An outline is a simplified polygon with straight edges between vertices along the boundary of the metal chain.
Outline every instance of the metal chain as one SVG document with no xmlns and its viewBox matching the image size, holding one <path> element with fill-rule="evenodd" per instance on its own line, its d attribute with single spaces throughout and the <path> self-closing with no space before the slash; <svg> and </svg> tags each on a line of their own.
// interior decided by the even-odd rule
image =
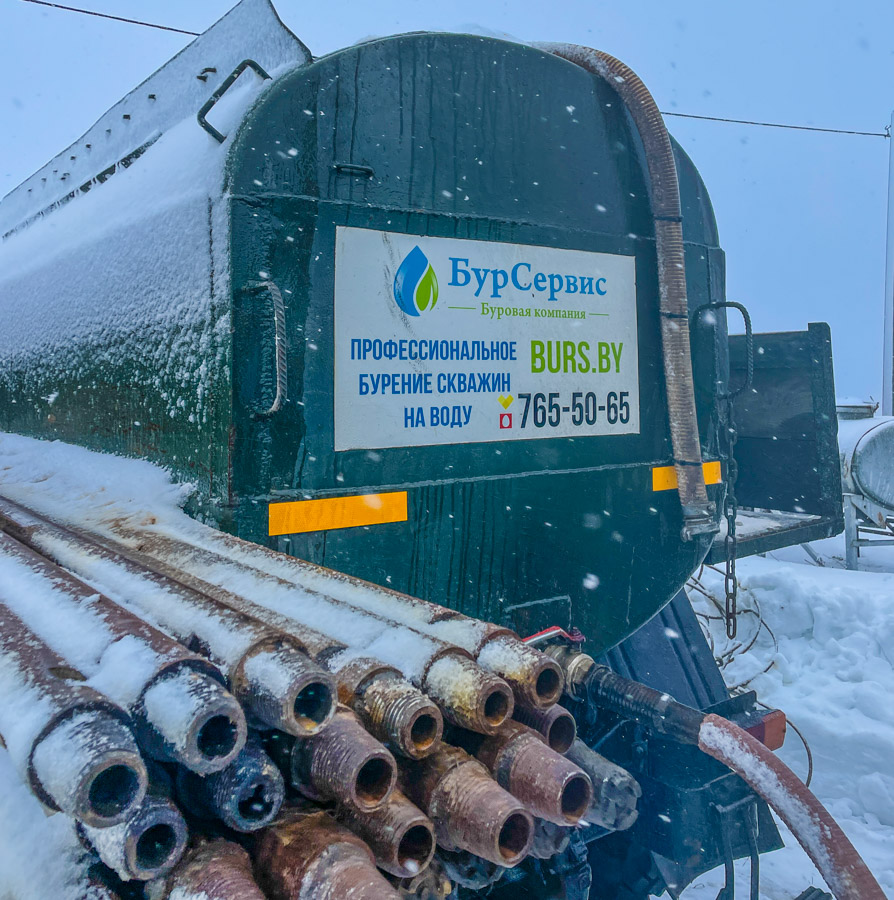
<svg viewBox="0 0 894 900">
<path fill-rule="evenodd" d="M 743 305 L 734 301 L 712 301 L 697 308 L 691 315 L 694 322 L 703 311 L 735 308 L 741 313 L 745 325 L 746 349 L 746 372 L 744 384 L 734 390 L 729 388 L 716 396 L 718 417 L 726 423 L 728 452 L 726 493 L 724 503 L 724 515 L 728 526 L 724 543 L 725 559 L 724 587 L 725 591 L 725 623 L 727 636 L 731 640 L 737 636 L 737 603 L 738 583 L 736 573 L 737 538 L 736 521 L 738 506 L 735 489 L 739 469 L 733 454 L 738 437 L 734 413 L 734 400 L 738 395 L 751 388 L 754 369 L 753 332 L 749 313 Z"/>
<path fill-rule="evenodd" d="M 726 402 L 726 421 L 729 453 L 728 460 L 727 488 L 724 506 L 724 512 L 727 524 L 727 531 L 725 541 L 725 575 L 724 579 L 725 599 L 725 623 L 727 636 L 731 640 L 737 636 L 737 600 L 738 584 L 736 572 L 737 535 L 736 531 L 737 501 L 734 488 L 738 473 L 737 463 L 734 457 L 734 449 L 738 439 L 738 434 L 735 422 L 733 405 L 734 395 L 729 391 L 724 398 L 718 398 L 720 402 Z"/>
</svg>

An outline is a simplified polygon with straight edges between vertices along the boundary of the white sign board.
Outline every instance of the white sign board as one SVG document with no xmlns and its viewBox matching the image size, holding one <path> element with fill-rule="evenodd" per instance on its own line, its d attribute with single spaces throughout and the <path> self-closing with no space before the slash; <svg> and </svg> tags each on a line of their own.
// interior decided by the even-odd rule
<svg viewBox="0 0 894 900">
<path fill-rule="evenodd" d="M 335 267 L 335 450 L 360 449 L 639 433 L 639 411 L 635 266 L 634 257 L 536 246 L 420 236 L 349 227 L 337 227 Z"/>
</svg>

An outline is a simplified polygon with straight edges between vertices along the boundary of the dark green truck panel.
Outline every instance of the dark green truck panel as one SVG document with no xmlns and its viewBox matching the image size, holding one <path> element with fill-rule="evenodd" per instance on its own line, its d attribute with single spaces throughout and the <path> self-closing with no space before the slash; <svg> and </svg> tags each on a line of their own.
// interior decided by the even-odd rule
<svg viewBox="0 0 894 900">
<path fill-rule="evenodd" d="M 671 463 L 659 333 L 655 250 L 640 146 L 612 88 L 567 62 L 525 46 L 466 36 L 420 34 L 365 43 L 296 70 L 273 86 L 245 121 L 230 156 L 232 282 L 234 318 L 234 529 L 244 537 L 273 544 L 303 558 L 531 632 L 553 623 L 578 625 L 598 648 L 612 645 L 652 616 L 673 596 L 705 554 L 709 541 L 681 542 L 679 501 L 675 491 L 652 492 L 652 467 Z M 333 319 L 335 228 L 340 225 L 394 232 L 635 255 L 639 342 L 640 434 L 334 452 L 333 431 Z M 296 535 L 279 540 L 266 538 L 268 503 L 381 491 L 408 491 L 408 522 Z M 723 262 L 707 194 L 685 154 L 679 152 L 691 308 L 723 296 Z M 724 323 L 700 323 L 692 340 L 705 458 L 718 457 L 713 392 L 726 367 Z M 258 417 L 274 396 L 274 331 L 269 297 L 256 284 L 267 274 L 285 296 L 289 402 L 272 417 Z"/>
</svg>

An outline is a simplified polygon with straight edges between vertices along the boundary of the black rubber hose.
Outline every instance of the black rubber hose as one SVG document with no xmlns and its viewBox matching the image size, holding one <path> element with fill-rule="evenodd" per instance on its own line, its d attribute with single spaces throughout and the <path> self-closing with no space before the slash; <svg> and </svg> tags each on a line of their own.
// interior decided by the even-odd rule
<svg viewBox="0 0 894 900">
<path fill-rule="evenodd" d="M 684 520 L 681 537 L 687 541 L 699 534 L 712 534 L 718 531 L 704 481 L 693 381 L 679 183 L 671 141 L 657 105 L 642 81 L 628 66 L 606 53 L 578 45 L 564 44 L 539 44 L 539 48 L 578 65 L 608 82 L 627 107 L 642 140 L 646 155 L 657 251 L 663 359 L 674 465 Z"/>
</svg>

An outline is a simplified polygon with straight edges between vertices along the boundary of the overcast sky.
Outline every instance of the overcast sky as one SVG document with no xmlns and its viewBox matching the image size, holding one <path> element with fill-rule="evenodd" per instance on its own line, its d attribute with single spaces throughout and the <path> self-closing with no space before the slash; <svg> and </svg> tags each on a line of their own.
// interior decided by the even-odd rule
<svg viewBox="0 0 894 900">
<path fill-rule="evenodd" d="M 527 40 L 568 41 L 598 47 L 626 61 L 641 76 L 665 111 L 880 132 L 887 126 L 894 103 L 894 2 L 890 0 L 751 0 L 744 2 L 709 0 L 522 0 L 512 3 L 465 0 L 437 3 L 408 0 L 278 0 L 275 5 L 285 23 L 319 56 L 368 36 L 436 28 L 460 30 L 472 24 Z M 757 331 L 803 329 L 809 321 L 828 321 L 832 327 L 838 395 L 880 396 L 888 163 L 888 141 L 882 138 L 822 134 L 667 118 L 668 125 L 698 165 L 713 200 L 728 264 L 728 296 L 749 306 Z M 190 37 L 37 6 L 20 0 L 0 0 L 0 54 L 6 74 L 0 85 L 0 193 L 4 194 L 84 132 L 105 110 L 188 42 Z M 234 5 L 230 0 L 62 0 L 67 4 L 201 32 Z"/>
</svg>

